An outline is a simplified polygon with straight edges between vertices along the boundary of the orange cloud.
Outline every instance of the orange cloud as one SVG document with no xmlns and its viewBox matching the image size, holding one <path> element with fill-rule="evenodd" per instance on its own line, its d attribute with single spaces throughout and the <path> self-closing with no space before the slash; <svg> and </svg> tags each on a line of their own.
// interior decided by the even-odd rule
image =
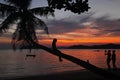
<svg viewBox="0 0 120 80">
<path fill-rule="evenodd" d="M 81 38 L 77 39 L 79 38 L 75 39 L 58 39 L 57 44 L 57 46 L 67 46 L 74 45 L 77 44 L 75 45 L 80 44 L 102 44 L 113 43 L 117 43 L 115 44 L 120 43 L 120 37 L 90 37 L 92 38 L 88 37 L 82 37 L 84 38 Z M 40 40 L 40 43 L 43 44 L 51 45 L 52 43 L 52 39 L 46 39 L 44 40 Z"/>
<path fill-rule="evenodd" d="M 9 38 L 5 37 L 0 37 L 0 43 L 10 43 L 11 41 L 12 40 L 8 37 Z"/>
<path fill-rule="evenodd" d="M 68 46 L 72 45 L 85 44 L 87 45 L 92 44 L 103 44 L 112 43 L 119 44 L 120 42 L 120 36 L 116 37 L 113 36 L 109 37 L 102 36 L 100 37 L 76 37 L 75 39 L 75 36 L 69 36 L 62 34 L 64 35 L 59 35 L 59 37 L 56 36 L 58 35 L 53 35 L 53 37 L 51 38 L 47 38 L 40 40 L 39 41 L 40 44 L 50 46 L 51 48 L 53 38 L 57 38 L 58 39 L 57 44 L 57 46 Z M 11 39 L 10 38 L 2 37 L 0 39 L 0 43 L 10 43 L 11 41 Z"/>
</svg>

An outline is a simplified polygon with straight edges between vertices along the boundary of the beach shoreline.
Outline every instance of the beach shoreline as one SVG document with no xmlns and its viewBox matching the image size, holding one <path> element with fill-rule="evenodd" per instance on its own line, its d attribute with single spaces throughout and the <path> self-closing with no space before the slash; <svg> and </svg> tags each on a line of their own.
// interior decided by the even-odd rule
<svg viewBox="0 0 120 80">
<path fill-rule="evenodd" d="M 92 72 L 85 69 L 81 70 L 68 71 L 62 72 L 49 74 L 43 75 L 29 76 L 24 76 L 23 78 L 23 76 L 14 78 L 2 79 L 0 80 L 92 80 L 90 79 L 95 80 L 103 80 L 103 78 L 101 76 L 97 75 Z"/>
<path fill-rule="evenodd" d="M 80 70 L 74 70 L 70 71 L 58 72 L 49 74 L 39 75 L 27 76 L 23 76 L 8 78 L 4 78 L 0 79 L 1 80 L 105 80 L 103 77 L 96 74 L 88 70 L 84 69 Z M 120 76 L 119 73 L 120 73 L 120 69 L 114 70 L 113 69 L 109 71 L 115 74 Z M 106 68 L 105 70 L 107 70 Z"/>
</svg>

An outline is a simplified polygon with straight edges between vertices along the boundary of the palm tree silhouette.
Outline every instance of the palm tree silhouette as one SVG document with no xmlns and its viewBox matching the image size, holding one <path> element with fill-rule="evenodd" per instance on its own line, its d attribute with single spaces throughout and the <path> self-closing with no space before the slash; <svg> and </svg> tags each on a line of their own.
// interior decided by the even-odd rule
<svg viewBox="0 0 120 80">
<path fill-rule="evenodd" d="M 40 19 L 35 16 L 36 15 L 44 16 L 48 16 L 50 15 L 54 16 L 54 10 L 57 9 L 62 9 L 71 11 L 71 12 L 79 14 L 85 12 L 86 10 L 87 12 L 89 8 L 88 4 L 88 0 L 47 0 L 48 2 L 48 6 L 44 7 L 41 7 L 30 9 L 30 5 L 32 1 L 33 0 L 3 0 L 10 4 L 6 4 L 0 3 L 0 9 L 1 15 L 6 17 L 6 19 L 1 23 L 0 27 L 0 31 L 1 33 L 5 32 L 9 29 L 11 24 L 16 24 L 17 26 L 12 38 L 13 39 L 12 44 L 13 42 L 13 49 L 19 42 L 20 47 L 23 46 L 29 46 L 29 50 L 30 48 L 31 50 L 32 46 L 35 46 L 45 50 L 53 54 L 54 55 L 59 56 L 59 54 L 55 52 L 51 49 L 45 46 L 41 45 L 37 43 L 37 39 L 35 29 L 38 29 L 40 26 L 40 29 L 44 30 L 47 34 L 49 34 L 48 31 L 46 24 Z M 119 80 L 117 76 L 113 74 L 99 68 L 86 62 L 72 56 L 61 53 L 61 57 L 68 60 L 73 62 L 81 66 L 82 66 L 87 69 L 92 71 L 109 79 L 110 80 Z M 114 75 L 113 77 L 110 75 Z M 107 74 L 109 75 L 106 75 Z"/>
<path fill-rule="evenodd" d="M 37 18 L 34 14 L 38 14 L 37 13 L 41 16 L 54 15 L 53 13 L 54 11 L 48 7 L 42 7 L 30 9 L 29 7 L 31 3 L 32 0 L 4 0 L 8 3 L 10 4 L 4 4 L 0 3 L 0 11 L 2 12 L 2 16 L 7 16 L 7 18 L 1 23 L 0 27 L 0 31 L 1 33 L 6 32 L 6 30 L 10 28 L 10 25 L 16 23 L 17 25 L 17 27 L 14 33 L 13 34 L 13 38 L 12 36 L 13 42 L 12 40 L 13 46 L 14 49 L 16 44 L 16 43 L 20 43 L 20 46 L 25 45 L 29 46 L 30 48 L 33 44 L 31 43 L 36 42 L 37 42 L 37 39 L 35 29 L 39 28 L 46 31 L 47 35 L 48 34 L 48 30 L 46 24 L 41 19 Z"/>
<path fill-rule="evenodd" d="M 63 9 L 64 7 L 64 10 L 70 10 L 72 12 L 77 13 L 79 14 L 83 12 L 88 11 L 89 7 L 87 3 L 89 1 L 87 0 L 84 1 L 80 0 L 75 0 L 77 1 L 71 0 L 47 0 L 48 2 L 48 6 L 44 7 L 39 7 L 31 9 L 30 10 L 30 5 L 32 1 L 33 0 L 4 0 L 4 1 L 9 4 L 6 4 L 0 3 L 0 11 L 2 14 L 2 16 L 8 17 L 1 23 L 0 27 L 0 31 L 1 33 L 6 32 L 6 30 L 10 28 L 10 25 L 16 23 L 17 25 L 15 32 L 14 31 L 12 39 L 13 47 L 14 49 L 17 43 L 17 46 L 19 42 L 19 46 L 29 46 L 30 49 L 34 44 L 32 43 L 37 42 L 38 38 L 37 40 L 35 29 L 39 29 L 37 28 L 44 30 L 48 35 L 48 29 L 45 23 L 40 19 L 35 16 L 36 15 L 43 16 L 47 16 L 51 15 L 54 16 L 54 10 L 57 9 Z"/>
</svg>

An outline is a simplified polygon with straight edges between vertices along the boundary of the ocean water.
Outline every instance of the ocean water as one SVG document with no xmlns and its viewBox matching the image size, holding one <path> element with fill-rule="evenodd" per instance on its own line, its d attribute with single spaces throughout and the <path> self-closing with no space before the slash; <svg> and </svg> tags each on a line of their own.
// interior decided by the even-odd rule
<svg viewBox="0 0 120 80">
<path fill-rule="evenodd" d="M 40 75 L 44 75 L 54 73 L 68 71 L 77 70 L 81 70 L 85 68 L 80 67 L 80 66 L 73 63 L 67 60 L 63 59 L 63 62 L 59 62 L 58 57 L 51 54 L 43 50 L 32 50 L 32 52 L 31 53 L 27 50 L 19 51 L 19 50 L 14 52 L 13 50 L 0 50 L 0 78 L 10 78 L 14 77 L 29 76 Z M 85 61 L 89 60 L 90 63 L 98 67 L 103 68 L 107 68 L 106 59 L 106 57 L 104 53 L 104 49 L 97 50 L 93 49 L 61 49 L 60 51 L 64 52 L 63 53 L 71 55 Z M 117 59 L 116 64 L 119 69 L 120 65 L 120 50 L 117 49 L 116 52 Z M 26 57 L 27 54 L 35 54 L 37 56 L 35 57 Z"/>
</svg>

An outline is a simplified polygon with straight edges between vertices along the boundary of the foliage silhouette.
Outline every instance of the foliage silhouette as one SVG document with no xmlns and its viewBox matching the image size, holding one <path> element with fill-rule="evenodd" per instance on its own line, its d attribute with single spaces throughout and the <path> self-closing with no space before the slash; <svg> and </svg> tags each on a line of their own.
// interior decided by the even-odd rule
<svg viewBox="0 0 120 80">
<path fill-rule="evenodd" d="M 16 48 L 16 44 L 20 46 L 20 47 L 23 46 L 29 46 L 31 49 L 31 47 L 33 44 L 33 42 L 37 42 L 36 32 L 35 31 L 36 27 L 43 30 L 48 34 L 48 29 L 45 23 L 40 19 L 35 16 L 36 15 L 43 16 L 47 16 L 51 15 L 54 16 L 54 10 L 57 9 L 64 9 L 66 12 L 66 10 L 70 10 L 71 12 L 79 14 L 83 12 L 88 11 L 88 10 L 90 7 L 88 5 L 88 0 L 47 0 L 48 2 L 48 6 L 44 7 L 39 7 L 30 9 L 30 7 L 32 0 L 3 0 L 7 3 L 9 3 L 10 4 L 6 4 L 0 3 L 0 12 L 2 13 L 1 16 L 5 16 L 7 18 L 1 23 L 0 27 L 0 31 L 1 33 L 6 32 L 7 29 L 9 29 L 11 24 L 16 24 L 17 26 L 15 32 L 13 34 L 13 39 L 12 44 L 13 42 L 13 46 L 14 50 Z"/>
<path fill-rule="evenodd" d="M 3 0 L 10 4 L 6 4 L 0 3 L 0 8 L 1 16 L 5 16 L 7 18 L 1 23 L 0 28 L 0 32 L 2 33 L 9 29 L 11 24 L 16 24 L 17 26 L 15 32 L 14 31 L 12 40 L 13 38 L 12 44 L 13 42 L 13 47 L 15 50 L 16 46 L 16 45 L 23 46 L 29 46 L 29 50 L 30 48 L 31 50 L 32 46 L 37 46 L 57 56 L 61 56 L 61 57 L 71 61 L 86 68 L 86 69 L 90 70 L 107 78 L 110 80 L 114 79 L 115 80 L 119 79 L 117 78 L 119 77 L 108 72 L 98 68 L 86 62 L 71 56 L 61 53 L 60 53 L 61 55 L 58 54 L 51 49 L 47 47 L 40 45 L 37 44 L 37 40 L 35 29 L 41 28 L 39 29 L 45 30 L 46 33 L 49 34 L 48 31 L 46 24 L 40 19 L 35 16 L 36 15 L 43 16 L 47 16 L 51 15 L 54 16 L 54 10 L 57 9 L 62 9 L 71 11 L 71 12 L 79 14 L 85 12 L 86 10 L 87 12 L 90 7 L 88 5 L 88 0 L 47 0 L 48 2 L 48 6 L 44 7 L 41 7 L 30 9 L 30 5 L 32 1 L 33 0 Z M 107 74 L 109 75 L 104 75 Z"/>
</svg>

